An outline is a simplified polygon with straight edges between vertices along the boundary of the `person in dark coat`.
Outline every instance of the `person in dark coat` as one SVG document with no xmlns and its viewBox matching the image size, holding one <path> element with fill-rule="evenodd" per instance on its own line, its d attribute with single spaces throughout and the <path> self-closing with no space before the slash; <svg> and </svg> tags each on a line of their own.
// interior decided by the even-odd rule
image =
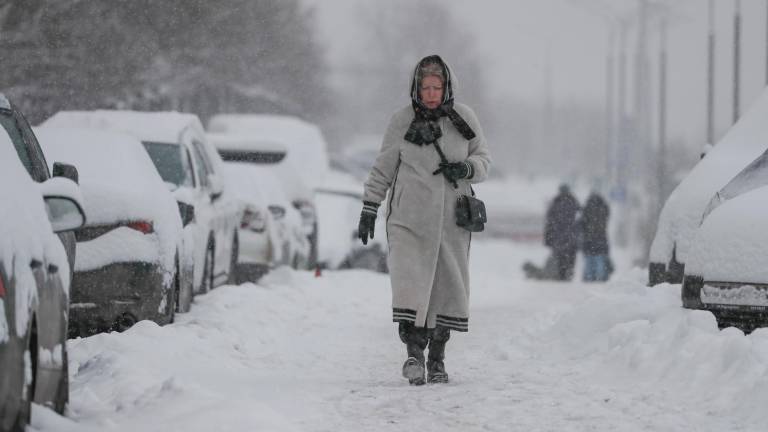
<svg viewBox="0 0 768 432">
<path fill-rule="evenodd" d="M 580 208 L 579 204 L 567 185 L 561 184 L 558 195 L 554 198 L 547 211 L 544 236 L 545 245 L 551 248 L 557 267 L 556 280 L 571 280 L 573 273 L 578 245 L 577 237 L 578 233 L 577 222 L 577 215 Z"/>
<path fill-rule="evenodd" d="M 597 192 L 593 191 L 589 196 L 580 217 L 579 225 L 581 232 L 581 246 L 585 259 L 583 281 L 606 281 L 610 275 L 611 269 L 609 254 L 609 245 L 607 231 L 607 226 L 609 215 L 609 206 Z"/>
</svg>

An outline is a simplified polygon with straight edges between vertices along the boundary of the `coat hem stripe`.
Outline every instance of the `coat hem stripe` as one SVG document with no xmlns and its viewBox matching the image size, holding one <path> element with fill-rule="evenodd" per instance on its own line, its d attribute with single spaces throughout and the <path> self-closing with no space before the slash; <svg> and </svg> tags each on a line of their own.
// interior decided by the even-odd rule
<svg viewBox="0 0 768 432">
<path fill-rule="evenodd" d="M 443 322 L 437 319 L 436 323 L 437 325 L 448 328 L 455 331 L 464 332 L 468 332 L 468 326 L 466 325 L 463 326 L 454 324 L 453 323 Z"/>
<path fill-rule="evenodd" d="M 437 315 L 436 319 L 440 320 L 451 321 L 460 324 L 464 324 L 468 323 L 468 318 L 453 317 L 442 315 Z"/>
</svg>

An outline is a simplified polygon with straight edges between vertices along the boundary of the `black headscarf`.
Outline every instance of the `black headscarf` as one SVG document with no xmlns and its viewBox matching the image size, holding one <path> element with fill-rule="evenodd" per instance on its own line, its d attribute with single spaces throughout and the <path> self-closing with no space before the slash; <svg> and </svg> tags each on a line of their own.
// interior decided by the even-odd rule
<svg viewBox="0 0 768 432">
<path fill-rule="evenodd" d="M 411 85 L 411 92 L 412 106 L 415 114 L 404 139 L 418 145 L 431 144 L 442 136 L 442 131 L 438 122 L 441 117 L 446 116 L 450 119 L 452 123 L 465 139 L 469 140 L 475 137 L 475 133 L 462 117 L 453 109 L 454 98 L 451 75 L 447 65 L 438 55 L 432 55 L 424 58 L 416 65 Z M 434 109 L 427 108 L 420 99 L 419 92 L 422 77 L 420 71 L 425 65 L 440 65 L 443 71 L 444 89 L 442 105 Z"/>
</svg>

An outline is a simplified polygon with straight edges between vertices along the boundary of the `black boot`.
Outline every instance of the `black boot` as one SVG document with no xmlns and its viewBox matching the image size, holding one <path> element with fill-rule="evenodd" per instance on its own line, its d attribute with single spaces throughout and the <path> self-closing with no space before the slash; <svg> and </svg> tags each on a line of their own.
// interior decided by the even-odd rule
<svg viewBox="0 0 768 432">
<path fill-rule="evenodd" d="M 401 339 L 406 345 L 407 353 L 408 357 L 402 367 L 402 375 L 409 380 L 409 384 L 414 385 L 421 385 L 425 384 L 425 366 L 424 349 L 426 348 L 428 340 L 426 329 L 415 327 L 412 323 L 404 322 L 399 323 L 399 334 Z"/>
<path fill-rule="evenodd" d="M 450 337 L 450 331 L 447 327 L 438 326 L 433 330 L 431 339 L 429 343 L 429 351 L 427 363 L 427 382 L 432 383 L 449 383 L 449 378 L 444 365 L 445 347 Z"/>
</svg>

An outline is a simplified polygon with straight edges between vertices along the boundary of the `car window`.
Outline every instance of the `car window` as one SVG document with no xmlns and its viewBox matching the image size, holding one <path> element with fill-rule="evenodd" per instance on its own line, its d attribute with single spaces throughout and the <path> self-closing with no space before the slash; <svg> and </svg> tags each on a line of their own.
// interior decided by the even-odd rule
<svg viewBox="0 0 768 432">
<path fill-rule="evenodd" d="M 210 187 L 209 173 L 206 159 L 201 153 L 199 147 L 193 145 L 193 149 L 192 154 L 195 160 L 197 177 L 200 181 L 201 186 L 205 188 Z"/>
<path fill-rule="evenodd" d="M 179 144 L 171 143 L 149 142 L 143 142 L 143 144 L 162 179 L 166 182 L 179 186 L 183 186 L 194 187 L 194 181 L 189 162 L 188 156 Z"/>
<path fill-rule="evenodd" d="M 210 174 L 215 174 L 215 170 L 207 152 L 206 151 L 204 146 L 201 141 L 193 140 L 192 142 L 193 146 L 198 150 L 204 162 L 206 171 Z"/>
<path fill-rule="evenodd" d="M 29 152 L 32 171 L 32 176 L 36 181 L 41 182 L 46 180 L 51 177 L 51 175 L 43 152 L 29 124 L 20 111 L 14 111 L 16 118 L 16 122 L 22 133 Z"/>
<path fill-rule="evenodd" d="M 32 177 L 35 178 L 33 164 L 29 149 L 24 140 L 23 135 L 17 124 L 17 123 L 11 112 L 3 110 L 4 111 L 0 111 L 0 124 L 8 135 L 9 136 L 22 163 Z"/>
<path fill-rule="evenodd" d="M 188 148 L 185 147 L 183 151 L 183 157 L 182 155 L 183 162 L 185 169 L 192 180 L 192 186 L 194 187 L 197 183 L 196 178 L 199 177 L 195 175 L 194 168 L 194 164 L 192 163 L 192 159 Z"/>
</svg>

